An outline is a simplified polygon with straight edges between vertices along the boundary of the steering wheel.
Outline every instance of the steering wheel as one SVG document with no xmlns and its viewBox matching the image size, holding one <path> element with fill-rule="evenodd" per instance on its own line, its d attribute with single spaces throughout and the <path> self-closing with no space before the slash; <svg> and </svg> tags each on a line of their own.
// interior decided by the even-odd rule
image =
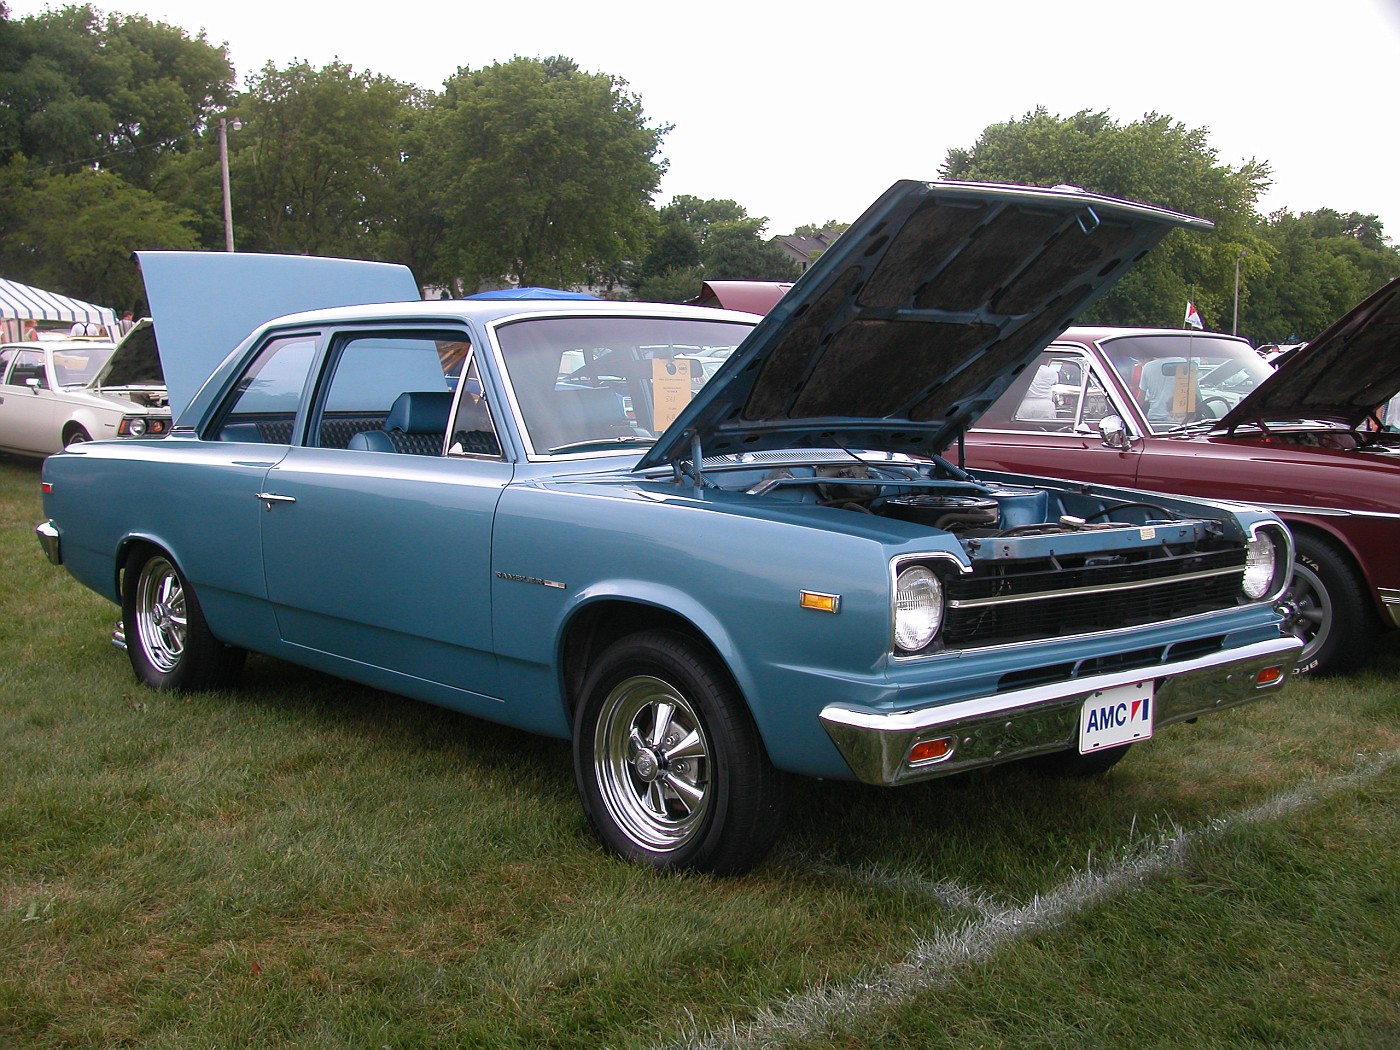
<svg viewBox="0 0 1400 1050">
<path fill-rule="evenodd" d="M 1196 418 L 1220 418 L 1233 407 L 1228 399 L 1219 395 L 1206 395 L 1199 400 Z M 1221 407 L 1218 411 L 1214 411 L 1207 417 L 1205 410 L 1213 402 L 1218 402 Z"/>
</svg>

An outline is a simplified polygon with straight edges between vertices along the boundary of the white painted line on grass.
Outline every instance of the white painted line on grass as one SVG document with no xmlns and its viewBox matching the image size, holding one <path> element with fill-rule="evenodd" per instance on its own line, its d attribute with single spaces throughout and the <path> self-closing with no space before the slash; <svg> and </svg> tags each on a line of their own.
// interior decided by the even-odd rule
<svg viewBox="0 0 1400 1050">
<path fill-rule="evenodd" d="M 932 880 L 917 874 L 894 871 L 881 866 L 847 867 L 803 860 L 800 855 L 789 853 L 787 859 L 790 867 L 800 867 L 815 875 L 833 877 L 857 883 L 862 886 L 905 893 L 930 899 L 950 909 L 970 911 L 985 914 L 1001 910 L 1004 906 L 993 897 L 972 889 L 953 880 Z"/>
<path fill-rule="evenodd" d="M 1302 786 L 1191 831 L 1182 830 L 1128 847 L 1123 858 L 1100 872 L 1078 872 L 1046 896 L 1038 896 L 1026 905 L 1002 908 L 917 942 L 902 962 L 884 969 L 795 996 L 773 1009 L 763 1009 L 753 1021 L 706 1034 L 686 1033 L 665 1046 L 674 1050 L 745 1050 L 777 1046 L 785 1041 L 822 1036 L 833 1024 L 904 1003 L 916 994 L 946 985 L 960 967 L 987 960 L 1013 939 L 1045 930 L 1113 895 L 1137 887 L 1165 871 L 1184 867 L 1190 846 L 1222 836 L 1236 827 L 1279 819 L 1324 798 L 1369 783 L 1400 762 L 1400 751 L 1358 757 L 1364 760 L 1352 771 Z M 983 899 L 972 893 L 963 899 L 974 901 Z"/>
</svg>

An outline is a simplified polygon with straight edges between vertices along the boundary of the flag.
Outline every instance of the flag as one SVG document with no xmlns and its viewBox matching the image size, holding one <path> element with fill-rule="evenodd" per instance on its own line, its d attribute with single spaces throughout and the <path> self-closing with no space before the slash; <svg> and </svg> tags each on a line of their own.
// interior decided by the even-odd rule
<svg viewBox="0 0 1400 1050">
<path fill-rule="evenodd" d="M 1203 323 L 1199 313 L 1194 303 L 1188 300 L 1184 318 L 1184 325 L 1203 330 Z"/>
</svg>

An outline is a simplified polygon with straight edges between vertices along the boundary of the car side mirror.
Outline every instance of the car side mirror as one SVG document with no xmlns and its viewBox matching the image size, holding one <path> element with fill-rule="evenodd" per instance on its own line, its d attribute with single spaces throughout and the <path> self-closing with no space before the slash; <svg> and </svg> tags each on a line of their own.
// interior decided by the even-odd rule
<svg viewBox="0 0 1400 1050">
<path fill-rule="evenodd" d="M 32 393 L 36 394 L 42 389 L 44 389 L 45 385 L 42 379 L 35 377 L 27 377 L 24 382 L 26 387 L 30 389 Z"/>
<path fill-rule="evenodd" d="M 1099 430 L 1103 443 L 1106 447 L 1122 451 L 1128 450 L 1132 444 L 1122 418 L 1116 415 L 1109 415 L 1099 421 Z"/>
</svg>

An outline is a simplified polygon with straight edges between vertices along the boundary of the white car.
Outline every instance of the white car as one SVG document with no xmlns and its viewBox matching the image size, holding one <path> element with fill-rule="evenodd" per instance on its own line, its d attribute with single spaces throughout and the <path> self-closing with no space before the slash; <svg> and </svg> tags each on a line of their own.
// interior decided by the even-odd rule
<svg viewBox="0 0 1400 1050">
<path fill-rule="evenodd" d="M 172 421 L 152 325 L 143 320 L 118 344 L 97 340 L 35 341 L 0 345 L 0 451 L 25 455 L 47 456 L 73 443 L 103 438 L 165 435 Z"/>
</svg>

